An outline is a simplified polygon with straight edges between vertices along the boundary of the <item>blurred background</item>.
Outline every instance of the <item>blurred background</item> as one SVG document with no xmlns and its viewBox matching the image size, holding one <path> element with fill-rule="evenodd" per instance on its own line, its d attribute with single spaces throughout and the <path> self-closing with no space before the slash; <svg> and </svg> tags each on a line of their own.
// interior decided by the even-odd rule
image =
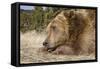
<svg viewBox="0 0 100 69">
<path fill-rule="evenodd" d="M 25 32 L 31 30 L 36 30 L 37 32 L 41 32 L 42 31 L 47 27 L 48 23 L 50 23 L 51 20 L 59 13 L 63 10 L 68 10 L 68 8 L 63 8 L 51 7 L 37 6 L 29 6 L 21 5 L 20 8 L 20 30 L 21 32 Z"/>
</svg>

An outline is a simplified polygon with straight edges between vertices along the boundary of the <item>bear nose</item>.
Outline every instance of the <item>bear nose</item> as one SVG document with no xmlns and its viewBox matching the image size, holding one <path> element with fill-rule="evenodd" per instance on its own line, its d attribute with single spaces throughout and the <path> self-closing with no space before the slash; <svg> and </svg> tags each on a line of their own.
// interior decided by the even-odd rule
<svg viewBox="0 0 100 69">
<path fill-rule="evenodd" d="M 48 46 L 48 42 L 43 42 L 43 44 L 44 46 Z"/>
</svg>

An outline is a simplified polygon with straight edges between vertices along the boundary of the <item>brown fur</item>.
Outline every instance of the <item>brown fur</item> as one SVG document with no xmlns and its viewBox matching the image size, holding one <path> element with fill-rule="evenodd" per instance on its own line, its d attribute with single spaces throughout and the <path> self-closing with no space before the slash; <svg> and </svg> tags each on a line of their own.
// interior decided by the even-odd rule
<svg viewBox="0 0 100 69">
<path fill-rule="evenodd" d="M 48 35 L 45 41 L 43 41 L 48 43 L 48 45 L 44 45 L 48 51 L 56 54 L 65 54 L 69 55 L 76 54 L 86 54 L 86 55 L 94 52 L 95 50 L 95 29 L 93 27 L 93 23 L 95 23 L 95 21 L 94 20 L 91 20 L 90 16 L 87 16 L 90 14 L 86 11 L 88 10 L 82 9 L 77 9 L 77 11 L 70 10 L 68 11 L 63 11 L 56 16 L 49 24 L 47 27 L 47 31 Z M 93 19 L 93 17 L 91 18 Z"/>
</svg>

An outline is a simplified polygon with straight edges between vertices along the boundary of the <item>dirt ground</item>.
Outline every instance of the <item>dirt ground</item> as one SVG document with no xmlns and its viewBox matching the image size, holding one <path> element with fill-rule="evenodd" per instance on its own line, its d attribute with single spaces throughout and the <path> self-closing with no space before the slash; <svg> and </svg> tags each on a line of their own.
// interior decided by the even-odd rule
<svg viewBox="0 0 100 69">
<path fill-rule="evenodd" d="M 34 31 L 30 31 L 25 33 L 23 34 L 24 33 L 19 34 L 21 35 L 20 41 L 21 39 L 20 43 L 21 41 L 20 50 L 21 48 L 20 52 L 21 56 L 20 54 L 20 63 L 26 64 L 27 63 L 37 63 L 50 62 L 65 61 L 70 61 L 85 60 L 91 60 L 95 59 L 95 56 L 93 54 L 89 55 L 81 55 L 77 56 L 73 55 L 56 55 L 49 53 L 45 52 L 41 52 L 40 50 L 42 46 L 43 48 L 43 45 L 42 44 L 46 37 L 46 35 L 42 33 L 39 34 Z"/>
</svg>

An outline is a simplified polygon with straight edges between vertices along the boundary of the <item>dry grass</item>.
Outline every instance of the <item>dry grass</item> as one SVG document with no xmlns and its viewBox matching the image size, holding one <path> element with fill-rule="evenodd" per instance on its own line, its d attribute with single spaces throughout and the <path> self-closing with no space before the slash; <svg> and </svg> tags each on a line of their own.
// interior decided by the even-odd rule
<svg viewBox="0 0 100 69">
<path fill-rule="evenodd" d="M 56 55 L 49 53 L 45 52 L 41 52 L 40 48 L 41 49 L 42 46 L 43 48 L 42 44 L 46 36 L 44 35 L 46 34 L 40 33 L 42 34 L 38 34 L 34 31 L 29 31 L 31 32 L 27 32 L 23 34 L 24 33 L 19 34 L 21 35 L 21 39 L 20 37 L 21 42 L 20 49 L 21 49 L 20 52 L 21 56 L 20 54 L 21 59 L 20 63 L 24 63 L 22 64 L 29 63 L 37 63 L 50 62 L 65 61 L 69 61 L 84 60 L 91 60 L 95 59 L 95 56 L 93 54 L 85 56 L 86 55 L 81 55 L 77 56 L 73 55 Z"/>
</svg>

